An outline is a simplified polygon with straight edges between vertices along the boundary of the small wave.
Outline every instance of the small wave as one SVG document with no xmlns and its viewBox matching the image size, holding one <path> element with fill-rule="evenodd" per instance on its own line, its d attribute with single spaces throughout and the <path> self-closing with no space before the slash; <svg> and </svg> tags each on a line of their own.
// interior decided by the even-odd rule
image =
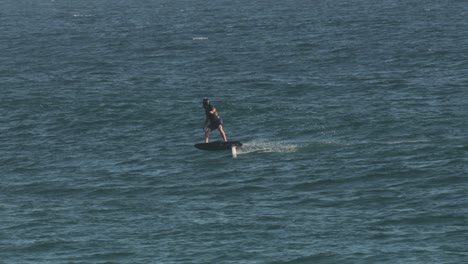
<svg viewBox="0 0 468 264">
<path fill-rule="evenodd" d="M 298 150 L 299 146 L 295 144 L 287 144 L 280 142 L 250 142 L 248 143 L 243 143 L 242 147 L 238 149 L 238 154 L 245 154 L 254 152 L 269 153 L 290 153 L 295 152 Z"/>
<path fill-rule="evenodd" d="M 93 15 L 83 14 L 73 14 L 73 17 L 93 17 Z"/>
<path fill-rule="evenodd" d="M 208 37 L 193 37 L 192 40 L 208 40 Z"/>
<path fill-rule="evenodd" d="M 430 141 L 431 140 L 423 139 L 417 139 L 413 140 L 398 140 L 385 142 L 384 144 L 392 145 L 399 144 L 404 144 L 421 143 L 425 143 Z"/>
</svg>

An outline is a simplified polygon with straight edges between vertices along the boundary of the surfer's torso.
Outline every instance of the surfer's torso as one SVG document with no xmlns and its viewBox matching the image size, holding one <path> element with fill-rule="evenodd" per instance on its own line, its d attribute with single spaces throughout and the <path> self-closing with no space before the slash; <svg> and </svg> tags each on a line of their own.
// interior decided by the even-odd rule
<svg viewBox="0 0 468 264">
<path fill-rule="evenodd" d="M 210 122 L 211 124 L 215 124 L 221 121 L 221 117 L 217 111 L 212 112 L 214 113 L 209 113 L 214 110 L 214 108 L 211 104 L 207 106 L 205 110 L 206 117 Z"/>
</svg>

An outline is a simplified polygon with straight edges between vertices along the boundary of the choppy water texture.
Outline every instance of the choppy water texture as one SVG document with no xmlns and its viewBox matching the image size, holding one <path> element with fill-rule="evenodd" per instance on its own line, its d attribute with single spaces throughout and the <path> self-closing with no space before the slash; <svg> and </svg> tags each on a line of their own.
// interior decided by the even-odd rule
<svg viewBox="0 0 468 264">
<path fill-rule="evenodd" d="M 467 262 L 468 220 L 467 139 L 468 101 L 468 4 L 464 1 L 395 1 L 391 0 L 281 1 L 175 1 L 153 0 L 125 1 L 8 0 L 0 2 L 0 58 L 0 112 L 0 260 L 5 263 L 455 263 Z M 208 95 L 223 117 L 228 138 L 245 143 L 236 160 L 227 152 L 208 152 L 195 149 L 193 143 L 203 142 L 201 98 Z M 219 133 L 213 132 L 211 140 L 220 140 Z"/>
</svg>

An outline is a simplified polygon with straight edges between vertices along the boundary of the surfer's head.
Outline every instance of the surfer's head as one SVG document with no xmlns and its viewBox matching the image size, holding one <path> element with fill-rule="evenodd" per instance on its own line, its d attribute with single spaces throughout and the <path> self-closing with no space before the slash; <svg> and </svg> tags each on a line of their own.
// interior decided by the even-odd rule
<svg viewBox="0 0 468 264">
<path fill-rule="evenodd" d="M 203 100 L 203 107 L 206 108 L 210 103 L 209 99 L 205 97 Z"/>
</svg>

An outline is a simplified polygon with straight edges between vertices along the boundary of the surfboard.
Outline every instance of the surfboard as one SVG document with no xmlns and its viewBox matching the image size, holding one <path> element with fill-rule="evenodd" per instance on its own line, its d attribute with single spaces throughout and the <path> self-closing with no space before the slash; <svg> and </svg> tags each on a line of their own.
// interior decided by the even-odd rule
<svg viewBox="0 0 468 264">
<path fill-rule="evenodd" d="M 222 141 L 213 141 L 215 142 L 207 143 L 198 143 L 194 145 L 197 148 L 203 150 L 215 151 L 222 150 L 232 150 L 234 146 L 234 148 L 242 146 L 242 143 L 239 141 L 230 141 L 226 142 Z"/>
</svg>

